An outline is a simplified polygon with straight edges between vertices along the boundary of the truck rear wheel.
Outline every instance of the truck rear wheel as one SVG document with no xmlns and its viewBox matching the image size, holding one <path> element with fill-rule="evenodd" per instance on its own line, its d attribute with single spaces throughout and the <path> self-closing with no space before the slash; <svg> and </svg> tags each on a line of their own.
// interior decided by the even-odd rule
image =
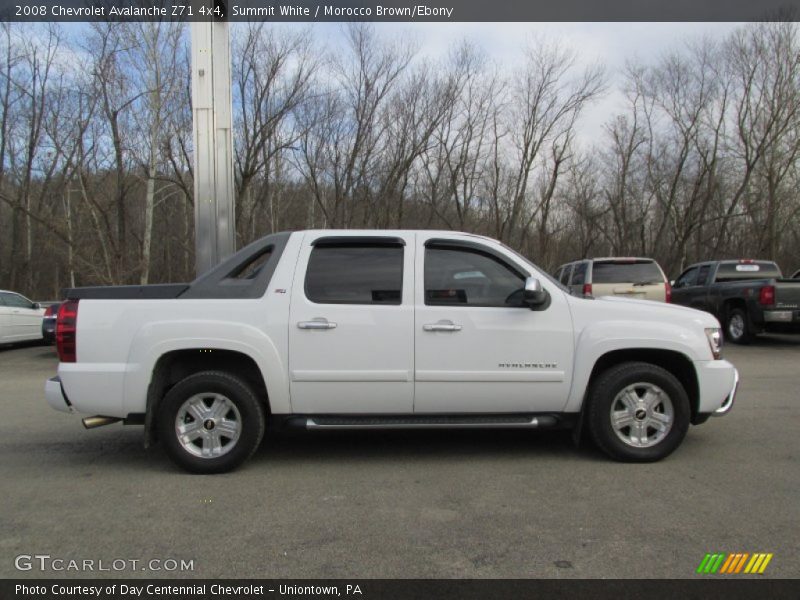
<svg viewBox="0 0 800 600">
<path fill-rule="evenodd" d="M 690 420 L 690 409 L 688 397 L 680 382 L 670 372 L 653 364 L 640 362 L 627 362 L 611 368 L 600 375 L 591 388 L 587 417 L 587 423 L 593 440 L 600 449 L 614 459 L 626 462 L 653 462 L 666 457 L 678 447 L 687 432 Z"/>
<path fill-rule="evenodd" d="M 748 344 L 752 341 L 753 336 L 747 313 L 744 309 L 738 308 L 734 308 L 729 311 L 726 322 L 725 332 L 727 339 L 734 343 L 744 345 Z"/>
<path fill-rule="evenodd" d="M 263 405 L 246 382 L 232 374 L 218 371 L 205 371 L 188 376 L 173 387 L 164 397 L 159 408 L 158 419 L 159 437 L 164 443 L 167 453 L 176 464 L 190 472 L 210 474 L 229 471 L 239 466 L 253 454 L 260 444 L 264 434 L 265 418 Z"/>
</svg>

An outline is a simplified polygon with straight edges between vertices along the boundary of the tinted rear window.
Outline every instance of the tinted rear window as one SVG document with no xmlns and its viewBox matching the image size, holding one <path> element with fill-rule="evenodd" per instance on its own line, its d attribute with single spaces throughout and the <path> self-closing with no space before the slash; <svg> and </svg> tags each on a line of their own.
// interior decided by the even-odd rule
<svg viewBox="0 0 800 600">
<path fill-rule="evenodd" d="M 308 299 L 316 303 L 333 304 L 400 304 L 402 287 L 403 247 L 383 246 L 374 247 L 366 246 L 318 246 L 313 249 L 308 263 L 305 286 Z"/>
<path fill-rule="evenodd" d="M 592 278 L 592 282 L 600 284 L 607 283 L 663 283 L 664 279 L 657 265 L 652 261 L 639 261 L 637 262 L 595 262 L 593 266 Z"/>
<path fill-rule="evenodd" d="M 781 277 L 781 272 L 779 268 L 775 263 L 766 261 L 746 263 L 723 263 L 719 265 L 715 280 L 719 282 L 737 280 L 749 280 L 756 279 L 777 278 Z"/>
</svg>

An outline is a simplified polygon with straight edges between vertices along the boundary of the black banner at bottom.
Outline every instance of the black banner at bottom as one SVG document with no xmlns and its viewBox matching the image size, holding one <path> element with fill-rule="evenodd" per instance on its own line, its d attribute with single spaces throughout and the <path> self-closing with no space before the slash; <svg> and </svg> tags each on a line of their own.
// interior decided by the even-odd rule
<svg viewBox="0 0 800 600">
<path fill-rule="evenodd" d="M 143 580 L 83 579 L 61 580 L 50 579 L 0 580 L 0 600 L 31 599 L 84 600 L 88 598 L 107 600 L 145 598 L 184 600 L 236 600 L 244 598 L 289 599 L 298 600 L 347 598 L 357 600 L 390 600 L 457 599 L 461 600 L 497 598 L 519 599 L 524 598 L 614 600 L 629 599 L 731 600 L 741 598 L 795 599 L 800 597 L 800 580 L 730 579 L 654 580 L 446 580 L 360 579 L 302 580 L 237 580 L 229 579 L 207 580 Z"/>
</svg>

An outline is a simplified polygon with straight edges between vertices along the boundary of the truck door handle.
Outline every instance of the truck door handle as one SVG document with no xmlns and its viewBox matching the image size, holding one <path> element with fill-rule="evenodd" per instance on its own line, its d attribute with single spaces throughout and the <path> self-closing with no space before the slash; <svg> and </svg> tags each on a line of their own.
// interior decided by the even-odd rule
<svg viewBox="0 0 800 600">
<path fill-rule="evenodd" d="M 337 324 L 333 322 L 329 322 L 326 318 L 316 318 L 310 321 L 301 321 L 297 323 L 298 328 L 302 329 L 319 330 L 327 330 L 336 328 Z"/>
<path fill-rule="evenodd" d="M 423 324 L 423 330 L 432 332 L 437 331 L 456 332 L 461 330 L 463 326 L 455 324 L 451 321 L 441 321 L 431 324 Z"/>
</svg>

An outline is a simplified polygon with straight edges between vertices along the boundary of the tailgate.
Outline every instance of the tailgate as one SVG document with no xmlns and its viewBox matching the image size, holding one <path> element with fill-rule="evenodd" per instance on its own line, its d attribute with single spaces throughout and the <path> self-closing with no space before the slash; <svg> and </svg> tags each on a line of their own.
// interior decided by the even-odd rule
<svg viewBox="0 0 800 600">
<path fill-rule="evenodd" d="M 665 301 L 665 284 L 636 285 L 629 283 L 618 283 L 616 284 L 593 284 L 593 294 L 595 297 L 606 296 L 614 296 L 638 299 L 644 299 L 660 301 Z"/>
<path fill-rule="evenodd" d="M 592 285 L 592 295 L 596 297 L 607 296 L 618 296 L 632 298 L 645 298 L 645 290 L 634 288 L 633 284 L 623 283 L 604 283 L 598 284 L 596 283 Z"/>
<path fill-rule="evenodd" d="M 775 308 L 796 309 L 800 308 L 800 280 L 794 279 L 783 278 L 775 280 Z"/>
</svg>

